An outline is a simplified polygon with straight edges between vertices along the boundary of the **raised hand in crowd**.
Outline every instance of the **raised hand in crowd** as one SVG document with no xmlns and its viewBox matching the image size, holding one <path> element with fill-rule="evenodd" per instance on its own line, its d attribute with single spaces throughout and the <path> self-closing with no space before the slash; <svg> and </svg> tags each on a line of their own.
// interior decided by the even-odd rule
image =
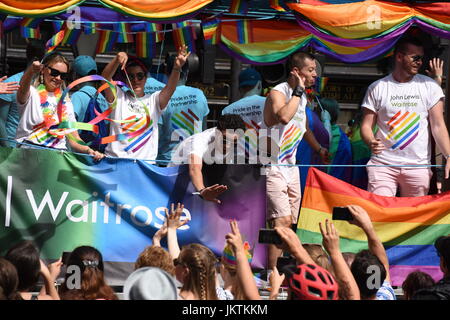
<svg viewBox="0 0 450 320">
<path fill-rule="evenodd" d="M 276 300 L 278 296 L 279 290 L 281 286 L 281 285 L 285 279 L 285 275 L 279 273 L 276 267 L 274 267 L 269 277 L 269 282 L 271 287 L 271 291 L 269 296 L 269 300 Z"/>
<path fill-rule="evenodd" d="M 231 232 L 226 235 L 226 242 L 231 246 L 236 258 L 236 270 L 237 276 L 245 295 L 248 300 L 260 300 L 261 298 L 259 294 L 258 289 L 254 280 L 250 264 L 249 263 L 245 252 L 244 243 L 236 220 L 231 220 L 230 223 Z"/>
<path fill-rule="evenodd" d="M 50 270 L 42 260 L 39 261 L 41 266 L 40 270 L 40 274 L 43 278 L 45 287 L 41 289 L 41 294 L 45 295 L 46 294 L 50 296 L 54 300 L 60 300 L 59 295 L 55 287 L 55 281 L 60 272 L 62 264 L 61 259 L 51 265 Z"/>
<path fill-rule="evenodd" d="M 442 59 L 436 58 L 434 58 L 429 61 L 429 68 L 426 72 L 428 76 L 432 78 L 440 85 L 442 85 L 443 67 L 444 63 Z"/>
<path fill-rule="evenodd" d="M 276 246 L 280 249 L 287 251 L 293 255 L 296 259 L 298 264 L 315 264 L 315 263 L 303 246 L 299 238 L 291 228 L 287 227 L 275 227 L 274 229 L 280 236 L 283 242 L 282 246 Z"/>
<path fill-rule="evenodd" d="M 350 269 L 345 260 L 339 246 L 339 235 L 333 223 L 326 219 L 325 222 L 325 228 L 320 221 L 319 226 L 323 239 L 322 243 L 323 246 L 330 256 L 332 265 L 334 270 L 335 276 L 340 282 L 341 287 L 345 288 L 345 293 L 346 299 L 351 300 L 360 300 L 360 295 L 358 286 L 352 274 Z"/>
<path fill-rule="evenodd" d="M 152 239 L 152 245 L 154 246 L 161 247 L 160 243 L 162 239 L 166 237 L 168 232 L 167 224 L 167 220 L 165 220 L 163 225 L 161 227 L 154 235 Z"/>
<path fill-rule="evenodd" d="M 376 233 L 369 215 L 366 210 L 361 207 L 357 205 L 347 205 L 354 219 L 348 222 L 361 228 L 365 233 L 368 239 L 368 243 L 369 251 L 379 259 L 384 266 L 386 270 L 386 280 L 390 283 L 389 263 L 387 255 L 384 247 L 381 241 Z"/>
<path fill-rule="evenodd" d="M 229 188 L 225 185 L 214 184 L 214 185 L 207 187 L 204 188 L 199 192 L 202 198 L 205 200 L 217 203 L 217 204 L 221 204 L 221 202 L 217 197 L 228 189 Z"/>
<path fill-rule="evenodd" d="M 166 209 L 167 233 L 167 239 L 169 252 L 172 258 L 173 259 L 177 259 L 180 253 L 180 250 L 177 238 L 177 229 L 189 222 L 189 220 L 181 220 L 181 216 L 183 212 L 184 206 L 183 204 L 178 203 L 176 209 L 174 204 L 172 202 L 170 213 Z"/>
<path fill-rule="evenodd" d="M 18 90 L 19 89 L 19 85 L 17 81 L 15 82 L 4 82 L 5 78 L 6 79 L 8 78 L 5 76 L 1 78 L 0 79 L 0 94 L 11 94 Z"/>
</svg>

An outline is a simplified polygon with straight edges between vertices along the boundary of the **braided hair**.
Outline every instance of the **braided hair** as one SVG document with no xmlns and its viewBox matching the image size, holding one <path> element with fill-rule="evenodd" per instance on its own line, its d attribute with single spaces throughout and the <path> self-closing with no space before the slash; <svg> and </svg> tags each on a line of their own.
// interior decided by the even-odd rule
<svg viewBox="0 0 450 320">
<path fill-rule="evenodd" d="M 217 300 L 217 297 L 215 287 L 215 282 L 216 274 L 215 265 L 217 259 L 212 251 L 203 245 L 197 244 L 189 244 L 183 248 L 178 258 L 179 262 L 188 268 L 189 274 L 182 287 L 182 291 L 190 291 L 201 300 Z"/>
</svg>

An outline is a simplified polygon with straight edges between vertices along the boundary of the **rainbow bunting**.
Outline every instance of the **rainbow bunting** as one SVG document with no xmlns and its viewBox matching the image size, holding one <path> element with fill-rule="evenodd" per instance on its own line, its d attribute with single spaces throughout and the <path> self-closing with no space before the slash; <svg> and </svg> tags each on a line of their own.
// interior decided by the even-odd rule
<svg viewBox="0 0 450 320">
<path fill-rule="evenodd" d="M 53 28 L 55 33 L 59 32 L 64 27 L 62 26 L 66 23 L 63 21 L 59 21 L 60 20 L 56 21 L 52 21 Z"/>
<path fill-rule="evenodd" d="M 128 23 L 122 22 L 114 25 L 114 31 L 117 32 L 117 42 L 120 43 L 131 43 L 135 40 L 131 31 L 131 25 Z"/>
<path fill-rule="evenodd" d="M 46 49 L 47 53 L 49 53 L 53 51 L 63 40 L 65 36 L 66 29 L 64 28 L 58 32 L 51 38 L 47 41 L 46 45 Z"/>
<path fill-rule="evenodd" d="M 281 12 L 286 12 L 286 10 L 280 5 L 280 1 L 278 0 L 269 0 L 269 3 L 271 8 Z"/>
<path fill-rule="evenodd" d="M 450 192 L 435 195 L 419 197 L 385 197 L 376 195 L 360 189 L 328 175 L 312 167 L 309 171 L 302 201 L 302 207 L 298 224 L 297 234 L 303 243 L 322 243 L 322 238 L 319 227 L 319 222 L 323 222 L 327 219 L 331 220 L 333 207 L 353 204 L 358 205 L 365 209 L 370 216 L 376 232 L 386 248 L 390 266 L 391 284 L 395 286 L 401 285 L 407 275 L 414 270 L 418 270 L 428 273 L 436 280 L 441 279 L 443 275 L 439 266 L 440 261 L 434 246 L 434 242 L 438 237 L 448 235 L 450 228 Z M 341 238 L 340 243 L 342 252 L 357 252 L 368 248 L 367 237 L 361 229 L 344 221 L 335 220 L 334 224 Z"/>
<path fill-rule="evenodd" d="M 152 33 L 140 32 L 136 34 L 136 55 L 143 58 L 152 57 L 155 55 L 156 45 L 156 33 Z"/>
<path fill-rule="evenodd" d="M 202 23 L 202 28 L 205 42 L 209 44 L 210 44 L 214 45 L 218 43 L 218 29 L 220 21 L 218 19 L 214 19 L 214 20 Z"/>
<path fill-rule="evenodd" d="M 83 23 L 83 32 L 86 34 L 94 34 L 96 33 L 96 29 L 97 25 L 95 22 L 86 22 L 88 23 Z"/>
<path fill-rule="evenodd" d="M 162 31 L 162 25 L 157 23 L 146 23 L 145 26 L 145 31 L 148 32 L 158 32 Z"/>
<path fill-rule="evenodd" d="M 41 37 L 40 30 L 37 28 L 33 28 L 25 27 L 21 26 L 20 31 L 21 31 L 21 35 L 23 38 L 40 39 Z"/>
<path fill-rule="evenodd" d="M 96 53 L 101 53 L 108 52 L 112 51 L 117 39 L 117 33 L 110 30 L 101 30 L 103 31 L 99 31 L 99 37 L 96 48 Z"/>
<path fill-rule="evenodd" d="M 232 0 L 232 3 L 231 3 L 229 12 L 235 14 L 247 14 L 249 6 L 249 0 Z"/>
<path fill-rule="evenodd" d="M 186 45 L 187 46 L 189 51 L 195 53 L 195 43 L 196 37 L 194 28 L 193 28 L 189 22 L 185 21 L 184 22 L 173 24 L 173 28 L 172 32 L 175 48 L 178 48 L 184 45 Z"/>
<path fill-rule="evenodd" d="M 247 44 L 253 42 L 252 36 L 251 21 L 249 20 L 241 20 L 236 23 L 237 31 L 237 39 L 239 44 Z"/>
<path fill-rule="evenodd" d="M 72 28 L 73 29 L 67 28 L 66 29 L 63 40 L 62 40 L 61 44 L 68 44 L 72 45 L 76 44 L 82 32 L 82 29 L 78 29 Z"/>
<path fill-rule="evenodd" d="M 39 27 L 40 21 L 41 23 L 43 19 L 41 18 L 23 18 L 20 24 L 22 27 L 33 28 L 31 29 L 36 29 Z"/>
</svg>

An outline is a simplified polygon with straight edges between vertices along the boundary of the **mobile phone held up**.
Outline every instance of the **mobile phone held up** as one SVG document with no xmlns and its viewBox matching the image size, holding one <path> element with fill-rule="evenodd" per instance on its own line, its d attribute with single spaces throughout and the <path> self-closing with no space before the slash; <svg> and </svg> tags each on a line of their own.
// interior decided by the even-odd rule
<svg viewBox="0 0 450 320">
<path fill-rule="evenodd" d="M 353 217 L 348 207 L 333 207 L 332 218 L 334 220 L 342 220 L 349 221 L 353 220 Z"/>
<path fill-rule="evenodd" d="M 68 259 L 71 253 L 72 252 L 68 252 L 66 251 L 62 253 L 62 259 L 61 257 L 62 263 L 63 265 L 67 265 Z"/>
<path fill-rule="evenodd" d="M 258 242 L 264 244 L 273 244 L 280 245 L 283 243 L 281 238 L 277 232 L 275 230 L 271 229 L 260 229 L 259 231 L 259 235 Z"/>
</svg>

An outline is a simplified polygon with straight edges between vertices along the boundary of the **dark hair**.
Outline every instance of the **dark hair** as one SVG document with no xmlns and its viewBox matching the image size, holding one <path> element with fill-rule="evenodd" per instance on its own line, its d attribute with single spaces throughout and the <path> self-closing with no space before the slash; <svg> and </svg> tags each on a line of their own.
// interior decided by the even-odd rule
<svg viewBox="0 0 450 320">
<path fill-rule="evenodd" d="M 320 101 L 321 106 L 327 111 L 329 111 L 331 124 L 335 124 L 337 121 L 339 114 L 340 110 L 338 102 L 334 99 L 326 98 L 321 98 Z"/>
<path fill-rule="evenodd" d="M 4 258 L 0 257 L 0 300 L 22 300 L 20 295 L 17 289 L 19 281 L 17 271 L 13 264 Z"/>
<path fill-rule="evenodd" d="M 426 273 L 419 271 L 411 272 L 404 281 L 402 285 L 403 292 L 406 300 L 410 300 L 414 295 L 417 290 L 421 289 L 425 289 L 434 286 L 435 282 L 431 276 Z"/>
<path fill-rule="evenodd" d="M 246 129 L 245 123 L 240 115 L 234 114 L 227 114 L 219 116 L 218 120 L 217 129 L 221 131 L 228 130 L 226 129 L 231 129 L 236 130 L 241 129 L 245 131 Z"/>
<path fill-rule="evenodd" d="M 359 288 L 361 294 L 361 298 L 366 299 L 371 298 L 375 295 L 379 288 L 375 286 L 367 286 L 372 283 L 369 278 L 373 277 L 373 273 L 371 273 L 371 267 L 377 267 L 380 271 L 380 278 L 374 280 L 379 280 L 380 286 L 386 278 L 386 270 L 384 266 L 378 258 L 368 250 L 362 250 L 361 252 L 357 253 L 351 267 L 351 270 Z"/>
<path fill-rule="evenodd" d="M 66 273 L 64 283 L 61 287 L 61 299 L 72 300 L 93 300 L 98 299 L 117 300 L 117 297 L 111 287 L 106 284 L 103 271 L 104 269 L 103 261 L 101 253 L 93 247 L 89 246 L 79 246 L 70 255 L 67 263 L 68 267 L 73 266 L 77 266 L 81 272 L 81 288 L 77 289 L 72 289 L 68 288 L 68 280 L 72 275 L 72 273 Z"/>
<path fill-rule="evenodd" d="M 129 56 L 129 59 L 126 65 L 126 68 L 124 69 L 127 69 L 131 67 L 137 67 L 135 66 L 141 67 L 145 74 L 146 73 L 147 75 L 148 71 L 148 68 L 144 60 L 140 58 Z"/>
<path fill-rule="evenodd" d="M 166 59 L 166 74 L 169 75 L 172 71 L 176 57 L 176 55 L 171 55 L 167 54 Z M 187 78 L 189 70 L 189 65 L 187 60 L 186 62 L 182 67 L 181 71 L 180 78 Z"/>
<path fill-rule="evenodd" d="M 288 69 L 290 70 L 294 67 L 301 68 L 305 66 L 305 63 L 304 63 L 306 59 L 315 60 L 315 57 L 311 54 L 306 52 L 298 51 L 300 52 L 296 52 L 289 56 L 288 63 Z"/>
<path fill-rule="evenodd" d="M 415 37 L 409 35 L 405 35 L 407 36 L 402 37 L 396 44 L 394 51 L 394 57 L 398 52 L 402 52 L 406 51 L 407 47 L 410 44 L 419 47 L 424 47 L 422 41 Z"/>
<path fill-rule="evenodd" d="M 40 270 L 40 260 L 39 251 L 31 241 L 22 241 L 14 246 L 6 253 L 5 258 L 15 266 L 19 278 L 18 291 L 26 291 L 32 288 L 38 282 Z"/>
<path fill-rule="evenodd" d="M 442 236 L 435 240 L 434 245 L 440 258 L 442 258 L 444 265 L 447 269 L 447 272 L 450 273 L 450 236 Z"/>
</svg>

